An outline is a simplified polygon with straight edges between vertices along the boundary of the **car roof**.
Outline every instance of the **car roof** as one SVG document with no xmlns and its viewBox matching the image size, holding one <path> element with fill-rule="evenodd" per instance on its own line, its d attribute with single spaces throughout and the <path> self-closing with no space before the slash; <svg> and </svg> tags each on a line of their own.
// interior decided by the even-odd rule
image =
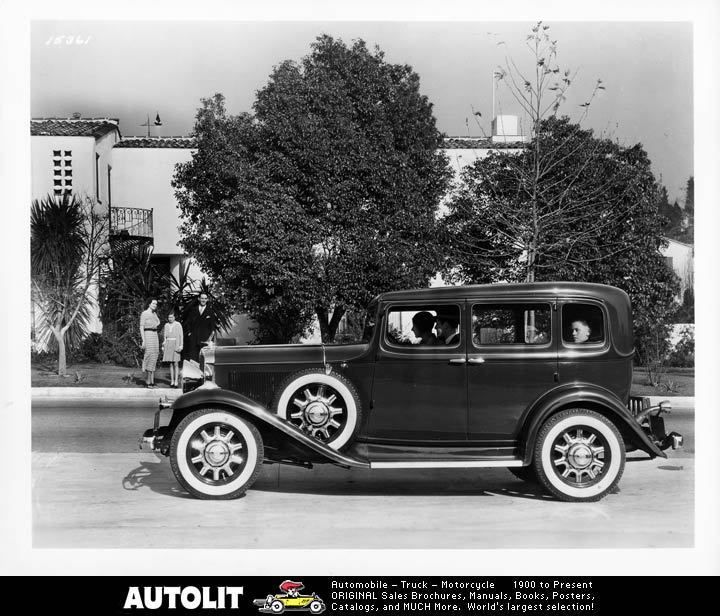
<svg viewBox="0 0 720 616">
<path fill-rule="evenodd" d="M 628 301 L 626 293 L 620 289 L 612 286 L 592 283 L 578 282 L 537 282 L 533 283 L 503 283 L 437 287 L 387 292 L 378 297 L 382 301 L 473 299 L 489 298 L 507 299 L 532 296 L 583 297 L 609 301 L 613 303 L 618 302 L 624 303 Z"/>
</svg>

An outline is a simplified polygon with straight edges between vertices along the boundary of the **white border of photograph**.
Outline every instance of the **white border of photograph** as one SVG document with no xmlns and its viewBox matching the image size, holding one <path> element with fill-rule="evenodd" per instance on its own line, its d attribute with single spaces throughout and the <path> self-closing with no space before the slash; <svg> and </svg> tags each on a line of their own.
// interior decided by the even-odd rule
<svg viewBox="0 0 720 616">
<path fill-rule="evenodd" d="M 606 0 L 582 9 L 577 1 L 477 2 L 383 2 L 375 0 L 344 4 L 337 2 L 262 2 L 240 7 L 237 2 L 135 1 L 98 7 L 98 2 L 21 2 L 13 0 L 0 7 L 0 48 L 3 94 L 0 104 L 0 119 L 4 141 L 0 154 L 0 171 L 4 192 L 2 235 L 2 281 L 7 297 L 0 305 L 4 347 L 3 359 L 2 426 L 6 464 L 0 520 L 1 531 L 0 574 L 100 575 L 284 575 L 290 570 L 302 575 L 551 575 L 633 575 L 638 574 L 691 575 L 720 573 L 718 491 L 718 394 L 713 388 L 720 371 L 717 356 L 720 329 L 710 316 L 718 301 L 717 244 L 719 198 L 717 169 L 719 136 L 717 67 L 718 4 L 710 0 L 637 2 Z M 697 343 L 696 396 L 696 544 L 693 549 L 601 550 L 298 550 L 76 550 L 40 550 L 31 548 L 31 486 L 29 342 L 29 240 L 26 204 L 30 204 L 29 95 L 29 41 L 30 19 L 163 19 L 310 20 L 378 20 L 569 21 L 578 20 L 693 21 L 695 30 L 694 84 L 695 88 L 696 269 Z"/>
</svg>

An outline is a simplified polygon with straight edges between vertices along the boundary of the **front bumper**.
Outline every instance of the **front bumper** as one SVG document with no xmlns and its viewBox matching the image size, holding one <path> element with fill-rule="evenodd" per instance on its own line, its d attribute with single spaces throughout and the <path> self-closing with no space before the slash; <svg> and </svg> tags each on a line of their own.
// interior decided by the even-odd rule
<svg viewBox="0 0 720 616">
<path fill-rule="evenodd" d="M 659 449 L 663 451 L 669 448 L 676 449 L 682 447 L 684 441 L 683 436 L 676 432 L 666 433 L 665 423 L 662 414 L 669 414 L 672 408 L 669 401 L 665 400 L 657 405 L 651 405 L 648 397 L 631 397 L 628 406 L 631 413 L 651 440 L 655 443 Z"/>
<path fill-rule="evenodd" d="M 159 400 L 159 407 L 154 416 L 153 427 L 144 431 L 139 440 L 139 449 L 143 451 L 153 451 L 160 452 L 167 455 L 169 448 L 169 443 L 166 438 L 168 431 L 168 426 L 160 426 L 160 417 L 162 412 L 167 409 L 172 408 L 172 402 L 166 399 Z"/>
</svg>

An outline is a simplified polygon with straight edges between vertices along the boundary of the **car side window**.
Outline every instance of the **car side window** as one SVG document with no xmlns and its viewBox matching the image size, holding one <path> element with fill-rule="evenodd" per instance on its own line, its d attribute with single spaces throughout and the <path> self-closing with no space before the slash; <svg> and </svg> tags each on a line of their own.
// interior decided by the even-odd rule
<svg viewBox="0 0 720 616">
<path fill-rule="evenodd" d="M 527 345 L 545 345 L 551 341 L 551 308 L 549 304 L 535 303 L 509 304 L 477 304 L 473 306 L 472 312 L 473 344 L 477 346 L 518 344 Z"/>
<path fill-rule="evenodd" d="M 423 348 L 444 346 L 448 347 L 459 346 L 461 341 L 460 324 L 460 308 L 456 305 L 415 305 L 413 306 L 393 306 L 388 310 L 384 333 L 386 342 L 391 345 L 398 346 Z"/>
<path fill-rule="evenodd" d="M 603 313 L 600 307 L 596 305 L 581 303 L 568 303 L 562 307 L 562 334 L 564 344 L 572 346 L 576 345 L 601 344 L 605 342 L 605 330 Z"/>
</svg>

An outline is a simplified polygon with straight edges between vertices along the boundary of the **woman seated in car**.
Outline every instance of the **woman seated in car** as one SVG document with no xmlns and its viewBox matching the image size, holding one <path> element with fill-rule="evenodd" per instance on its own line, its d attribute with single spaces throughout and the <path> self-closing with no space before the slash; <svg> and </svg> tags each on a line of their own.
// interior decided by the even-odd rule
<svg viewBox="0 0 720 616">
<path fill-rule="evenodd" d="M 430 312 L 422 311 L 415 314 L 412 318 L 413 326 L 412 331 L 416 338 L 420 339 L 417 344 L 422 345 L 435 345 L 438 343 L 436 335 L 432 332 L 435 322 L 435 318 Z"/>
</svg>

